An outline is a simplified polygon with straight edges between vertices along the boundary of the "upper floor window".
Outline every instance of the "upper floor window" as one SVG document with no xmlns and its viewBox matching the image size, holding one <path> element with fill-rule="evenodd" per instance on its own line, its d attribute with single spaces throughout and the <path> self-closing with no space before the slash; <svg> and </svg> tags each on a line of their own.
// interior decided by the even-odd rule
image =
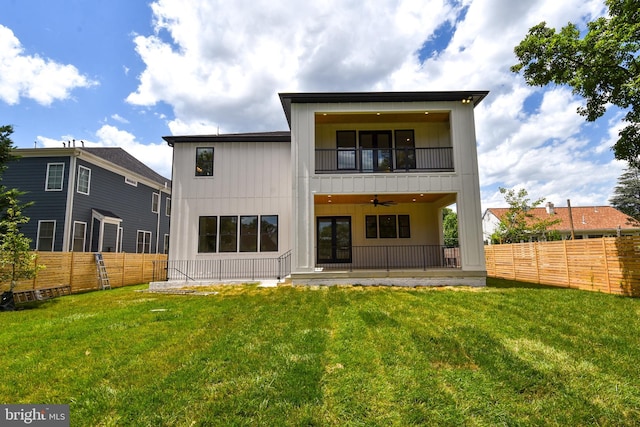
<svg viewBox="0 0 640 427">
<path fill-rule="evenodd" d="M 78 166 L 77 187 L 77 192 L 83 194 L 88 195 L 90 190 L 91 169 L 87 168 L 83 166 Z"/>
<path fill-rule="evenodd" d="M 138 183 L 137 181 L 131 178 L 125 177 L 125 183 L 126 183 L 135 187 L 137 187 Z"/>
<path fill-rule="evenodd" d="M 171 198 L 167 198 L 166 201 L 166 207 L 165 212 L 166 216 L 170 216 L 171 210 Z"/>
<path fill-rule="evenodd" d="M 195 176 L 213 176 L 213 171 L 214 151 L 213 147 L 208 147 L 202 148 L 196 148 L 196 155 Z"/>
<path fill-rule="evenodd" d="M 47 163 L 47 173 L 45 191 L 60 191 L 63 189 L 64 171 L 64 163 Z"/>
<path fill-rule="evenodd" d="M 154 213 L 158 213 L 159 211 L 160 197 L 159 193 L 152 193 L 152 212 Z"/>
</svg>

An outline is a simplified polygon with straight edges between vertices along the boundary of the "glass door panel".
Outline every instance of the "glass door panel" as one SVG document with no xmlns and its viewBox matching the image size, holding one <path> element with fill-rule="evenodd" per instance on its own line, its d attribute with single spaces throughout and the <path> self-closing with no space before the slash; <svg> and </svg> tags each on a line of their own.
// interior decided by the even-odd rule
<svg viewBox="0 0 640 427">
<path fill-rule="evenodd" d="M 347 263 L 351 262 L 351 217 L 319 217 L 317 220 L 317 263 Z"/>
</svg>

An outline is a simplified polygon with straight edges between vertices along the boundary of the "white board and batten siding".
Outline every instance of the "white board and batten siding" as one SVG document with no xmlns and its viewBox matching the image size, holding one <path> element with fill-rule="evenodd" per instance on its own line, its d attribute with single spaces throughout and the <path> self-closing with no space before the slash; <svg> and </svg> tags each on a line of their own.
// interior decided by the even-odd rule
<svg viewBox="0 0 640 427">
<path fill-rule="evenodd" d="M 289 142 L 200 142 L 175 144 L 174 149 L 173 182 L 172 202 L 174 214 L 171 221 L 171 235 L 181 237 L 172 239 L 170 250 L 170 259 L 179 260 L 218 258 L 271 258 L 279 256 L 290 249 L 291 197 L 291 158 Z M 244 215 L 278 215 L 278 252 L 260 253 L 198 253 L 198 238 L 199 216 L 242 216 Z M 214 147 L 214 167 L 213 176 L 207 177 L 195 176 L 196 148 Z"/>
</svg>

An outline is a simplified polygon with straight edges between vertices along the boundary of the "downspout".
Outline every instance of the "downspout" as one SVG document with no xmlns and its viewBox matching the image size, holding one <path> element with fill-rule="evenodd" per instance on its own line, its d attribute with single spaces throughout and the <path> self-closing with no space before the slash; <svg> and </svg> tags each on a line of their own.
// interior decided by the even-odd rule
<svg viewBox="0 0 640 427">
<path fill-rule="evenodd" d="M 160 237 L 160 221 L 162 208 L 162 187 L 159 187 L 158 190 L 159 199 L 158 204 L 157 220 L 156 233 L 156 243 L 155 254 L 158 254 Z M 166 187 L 166 182 L 165 184 L 165 189 Z"/>
<path fill-rule="evenodd" d="M 74 200 L 76 159 L 79 153 L 76 149 L 70 154 L 68 186 L 66 205 L 65 218 L 63 229 L 63 235 L 62 252 L 71 252 L 73 240 L 71 238 Z"/>
</svg>

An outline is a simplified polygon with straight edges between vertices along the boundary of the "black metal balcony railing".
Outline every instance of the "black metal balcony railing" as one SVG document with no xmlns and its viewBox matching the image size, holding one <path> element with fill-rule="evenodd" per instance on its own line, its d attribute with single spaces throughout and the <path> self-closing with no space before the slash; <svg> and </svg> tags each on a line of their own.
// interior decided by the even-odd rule
<svg viewBox="0 0 640 427">
<path fill-rule="evenodd" d="M 447 247 L 435 245 L 407 245 L 405 246 L 357 246 L 341 248 L 334 248 L 333 253 L 340 254 L 339 258 L 328 262 L 320 262 L 316 264 L 317 267 L 327 269 L 346 269 L 350 271 L 366 269 L 373 270 L 412 269 L 449 268 L 460 268 L 460 253 L 458 247 Z"/>
<path fill-rule="evenodd" d="M 179 281 L 224 280 L 242 280 L 281 279 L 291 274 L 291 251 L 289 251 L 278 258 L 246 259 L 185 260 L 154 261 L 153 280 L 158 281 L 175 280 Z"/>
<path fill-rule="evenodd" d="M 438 148 L 407 148 L 385 149 L 348 148 L 328 149 L 315 149 L 315 173 L 330 173 L 334 172 L 345 173 L 399 172 L 444 171 L 454 171 L 452 147 L 440 147 Z"/>
</svg>

